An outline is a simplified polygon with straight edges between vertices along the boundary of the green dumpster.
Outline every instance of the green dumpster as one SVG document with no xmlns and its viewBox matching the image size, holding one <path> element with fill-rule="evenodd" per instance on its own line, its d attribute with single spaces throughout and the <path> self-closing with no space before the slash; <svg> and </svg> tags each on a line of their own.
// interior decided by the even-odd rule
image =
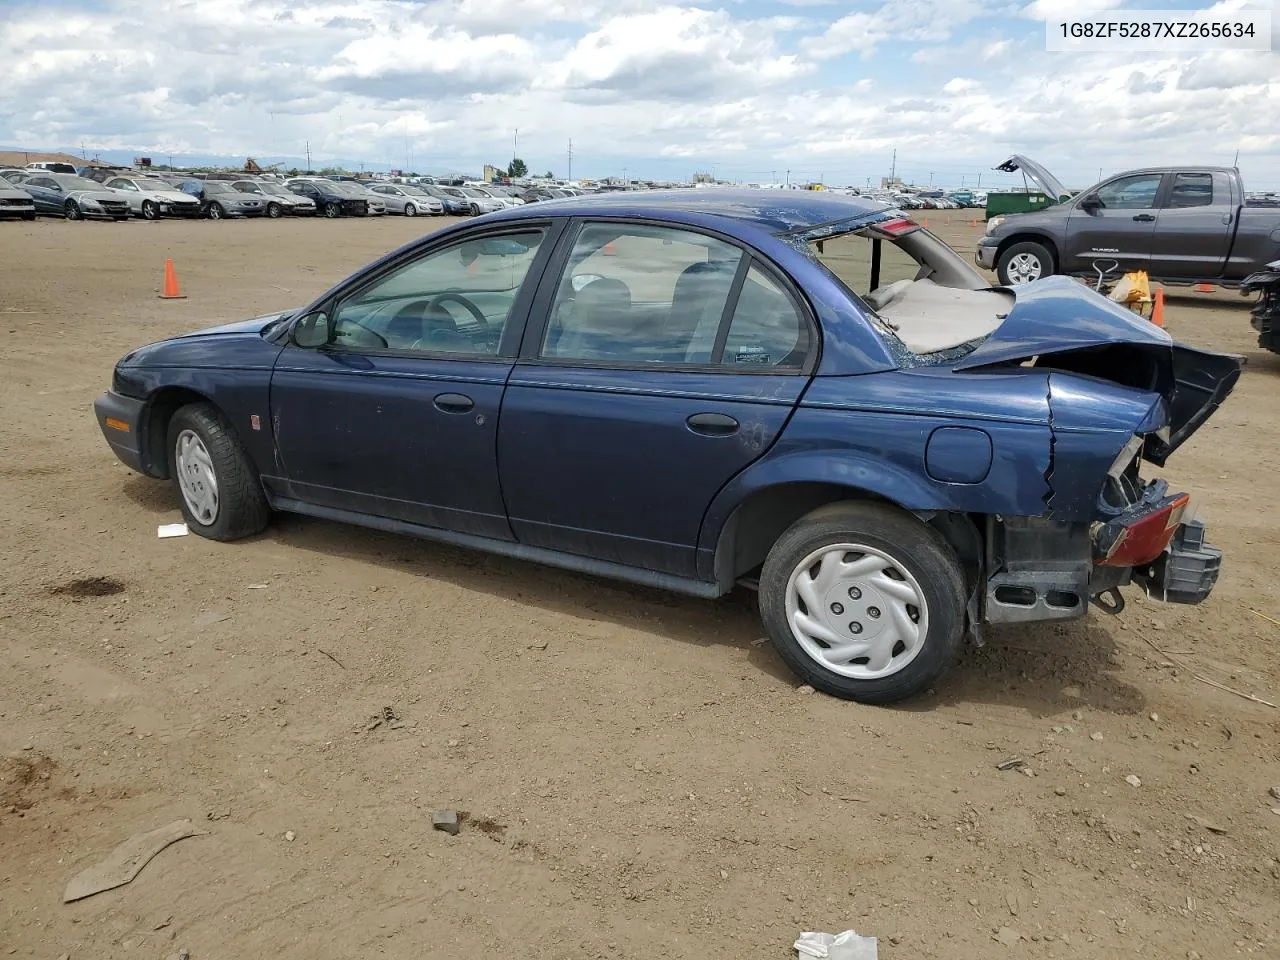
<svg viewBox="0 0 1280 960">
<path fill-rule="evenodd" d="M 1056 202 L 1041 192 L 988 192 L 985 215 L 988 220 L 995 216 L 1039 211 Z"/>
</svg>

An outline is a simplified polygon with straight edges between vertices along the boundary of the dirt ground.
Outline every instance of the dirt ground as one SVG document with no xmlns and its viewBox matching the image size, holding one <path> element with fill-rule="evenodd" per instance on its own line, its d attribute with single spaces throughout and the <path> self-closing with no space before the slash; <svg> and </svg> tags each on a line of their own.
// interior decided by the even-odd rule
<svg viewBox="0 0 1280 960">
<path fill-rule="evenodd" d="M 787 958 L 798 931 L 850 929 L 879 937 L 882 959 L 1280 956 L 1280 803 L 1280 712 L 1200 679 L 1280 703 L 1280 599 L 1274 566 L 1280 534 L 1273 482 L 1280 471 L 1280 358 L 1259 352 L 1239 295 L 1185 293 L 1169 300 L 1169 328 L 1185 340 L 1249 356 L 1236 395 L 1174 458 L 1165 475 L 1201 496 L 1202 514 L 1227 557 L 1219 588 L 1203 607 L 1160 606 L 1130 593 L 1126 612 L 1058 626 L 998 630 L 927 696 L 899 709 L 871 708 L 804 693 L 766 644 L 749 594 L 700 602 L 316 520 L 280 516 L 263 536 L 233 545 L 156 537 L 156 525 L 181 519 L 170 487 L 132 474 L 109 453 L 89 410 L 120 354 L 149 340 L 302 303 L 379 254 L 440 223 L 391 219 L 327 222 L 0 223 L 0 398 L 6 424 L 0 446 L 0 955 L 40 958 L 298 958 Z M 168 847 L 127 886 L 64 906 L 66 882 L 129 836 L 186 817 L 207 833 Z M 967 254 L 981 230 L 961 211 L 920 214 Z M 173 256 L 187 300 L 157 299 L 165 256 Z M 431 830 L 431 811 L 447 806 L 468 812 L 459 836 Z M 1028 772 L 995 767 L 1015 755 L 1029 762 Z M 401 721 L 370 722 L 388 706 Z"/>
</svg>

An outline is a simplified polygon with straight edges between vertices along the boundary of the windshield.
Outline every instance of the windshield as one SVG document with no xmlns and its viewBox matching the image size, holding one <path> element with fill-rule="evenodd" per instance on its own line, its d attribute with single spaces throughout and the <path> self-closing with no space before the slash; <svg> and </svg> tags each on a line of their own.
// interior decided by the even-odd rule
<svg viewBox="0 0 1280 960">
<path fill-rule="evenodd" d="M 459 192 L 465 196 L 473 198 L 489 198 L 488 195 L 475 188 L 457 188 Z"/>
<path fill-rule="evenodd" d="M 233 192 L 233 188 L 227 183 L 223 181 L 204 181 L 203 186 L 206 193 L 228 193 Z"/>
<path fill-rule="evenodd" d="M 144 190 L 152 192 L 170 191 L 174 188 L 166 183 L 159 181 L 137 181 L 138 185 Z"/>
<path fill-rule="evenodd" d="M 88 190 L 101 191 L 105 188 L 101 184 L 78 176 L 62 174 L 64 175 L 57 175 L 55 179 L 64 190 Z"/>
<path fill-rule="evenodd" d="M 400 185 L 399 190 L 406 195 L 415 196 L 430 196 L 427 192 L 415 186 L 407 185 Z"/>
<path fill-rule="evenodd" d="M 350 182 L 334 182 L 334 186 L 340 191 L 352 196 L 363 197 L 368 191 L 362 186 L 358 184 Z"/>
</svg>

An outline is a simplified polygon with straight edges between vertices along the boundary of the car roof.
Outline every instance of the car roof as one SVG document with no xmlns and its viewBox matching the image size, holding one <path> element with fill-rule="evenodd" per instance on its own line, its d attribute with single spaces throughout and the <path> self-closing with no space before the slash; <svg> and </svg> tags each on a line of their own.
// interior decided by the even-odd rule
<svg viewBox="0 0 1280 960">
<path fill-rule="evenodd" d="M 860 217 L 886 209 L 890 206 L 865 197 L 834 194 L 823 191 L 696 189 L 667 191 L 618 191 L 588 196 L 572 196 L 517 208 L 495 215 L 494 219 L 542 218 L 548 215 L 594 217 L 606 216 L 613 217 L 687 220 L 692 217 L 709 217 L 746 223 L 773 232 L 785 232 Z"/>
</svg>

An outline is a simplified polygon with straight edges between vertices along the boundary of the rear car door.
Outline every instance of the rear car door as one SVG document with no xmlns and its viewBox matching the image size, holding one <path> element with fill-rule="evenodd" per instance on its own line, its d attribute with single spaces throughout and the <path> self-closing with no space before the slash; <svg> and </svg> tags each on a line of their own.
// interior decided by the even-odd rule
<svg viewBox="0 0 1280 960">
<path fill-rule="evenodd" d="M 512 530 L 521 543 L 685 577 L 695 577 L 697 541 L 705 510 L 722 486 L 773 445 L 807 384 L 817 343 L 811 319 L 787 279 L 730 241 L 686 228 L 633 222 L 588 221 L 576 224 L 539 290 L 535 315 L 543 321 L 528 330 L 504 399 L 497 440 L 500 474 Z"/>
<path fill-rule="evenodd" d="M 1155 276 L 1196 279 L 1217 277 L 1223 272 L 1235 230 L 1239 201 L 1233 198 L 1231 178 L 1224 172 L 1185 172 L 1173 173 L 1157 215 L 1150 270 Z"/>
<path fill-rule="evenodd" d="M 1157 213 L 1157 204 L 1164 175 L 1160 172 L 1122 176 L 1103 184 L 1088 195 L 1097 197 L 1101 205 L 1085 209 L 1084 198 L 1077 200 L 1069 217 L 1065 272 L 1091 272 L 1093 261 L 1115 260 L 1122 271 L 1145 270 L 1149 268 Z"/>
<path fill-rule="evenodd" d="M 550 224 L 514 225 L 442 240 L 410 253 L 340 291 L 298 322 L 274 369 L 271 388 L 272 422 L 285 477 L 275 494 L 309 504 L 499 539 L 512 539 L 498 482 L 496 433 L 503 390 L 514 361 L 533 292 L 550 247 Z"/>
<path fill-rule="evenodd" d="M 19 187 L 31 195 L 38 213 L 51 213 L 62 214 L 64 210 L 65 198 L 56 182 L 48 177 L 30 177 L 20 183 Z"/>
</svg>

